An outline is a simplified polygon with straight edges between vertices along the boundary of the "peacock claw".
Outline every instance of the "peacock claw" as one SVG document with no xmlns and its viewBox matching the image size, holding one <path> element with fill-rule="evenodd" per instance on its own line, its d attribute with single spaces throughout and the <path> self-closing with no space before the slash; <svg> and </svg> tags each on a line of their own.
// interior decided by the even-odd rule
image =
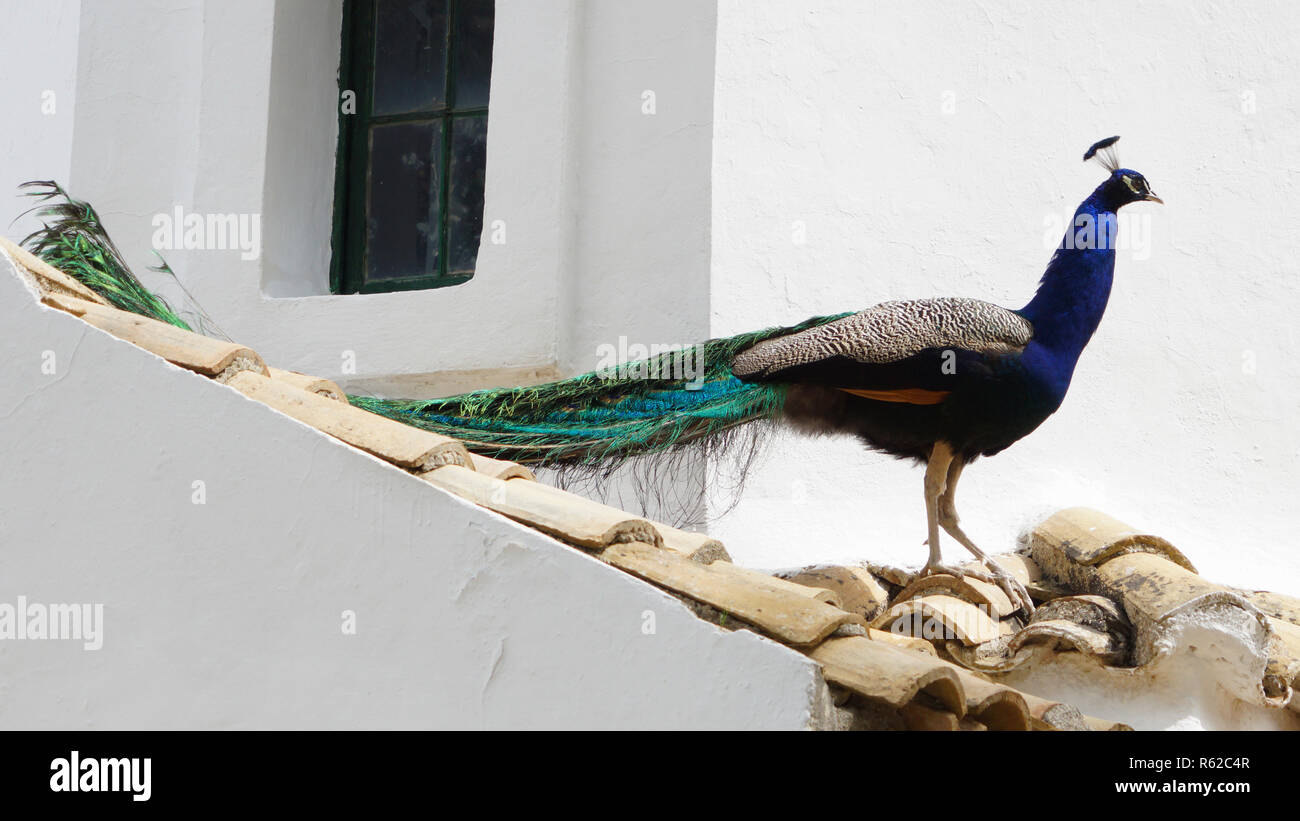
<svg viewBox="0 0 1300 821">
<path fill-rule="evenodd" d="M 984 563 L 989 570 L 989 582 L 997 585 L 1008 597 L 1011 603 L 1016 606 L 1027 616 L 1032 616 L 1035 608 L 1031 597 L 1024 585 L 1007 571 L 991 559 L 985 558 Z"/>
<path fill-rule="evenodd" d="M 1034 608 L 1033 602 L 1026 588 L 1008 572 L 991 560 L 986 560 L 984 565 L 990 569 L 986 572 L 977 568 L 958 568 L 938 562 L 928 563 L 917 573 L 917 578 L 932 575 L 946 574 L 959 578 L 967 577 L 998 586 L 1008 598 L 1010 602 L 1027 616 L 1032 615 Z"/>
</svg>

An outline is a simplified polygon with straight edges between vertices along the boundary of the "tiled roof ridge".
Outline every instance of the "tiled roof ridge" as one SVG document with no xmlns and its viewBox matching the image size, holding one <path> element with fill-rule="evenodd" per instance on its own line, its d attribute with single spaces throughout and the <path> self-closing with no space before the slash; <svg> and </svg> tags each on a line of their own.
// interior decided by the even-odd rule
<svg viewBox="0 0 1300 821">
<path fill-rule="evenodd" d="M 1175 546 L 1096 511 L 1074 507 L 1054 514 L 1031 531 L 1025 552 L 997 557 L 1043 606 L 1024 624 L 998 587 L 949 576 L 915 577 L 905 571 L 872 565 L 814 567 L 772 575 L 734 565 L 722 544 L 704 534 L 690 533 L 539 483 L 525 466 L 472 454 L 459 441 L 410 427 L 352 406 L 333 381 L 267 366 L 256 352 L 114 308 L 67 276 L 0 237 L 0 246 L 30 278 L 42 302 L 189 370 L 205 376 L 460 497 L 582 549 L 677 596 L 703 617 L 729 628 L 748 627 L 808 655 L 821 668 L 836 700 L 840 726 L 856 726 L 886 710 L 886 725 L 920 729 L 1128 729 L 1125 725 L 1084 716 L 1071 706 L 1045 700 L 997 682 L 997 676 L 1046 653 L 1075 652 L 1116 667 L 1148 665 L 1169 652 L 1168 627 L 1178 620 L 1231 610 L 1269 660 L 1258 686 L 1259 704 L 1300 709 L 1292 692 L 1300 683 L 1300 601 L 1276 594 L 1235 590 L 1206 582 Z M 936 635 L 910 635 L 899 627 L 926 624 Z"/>
</svg>

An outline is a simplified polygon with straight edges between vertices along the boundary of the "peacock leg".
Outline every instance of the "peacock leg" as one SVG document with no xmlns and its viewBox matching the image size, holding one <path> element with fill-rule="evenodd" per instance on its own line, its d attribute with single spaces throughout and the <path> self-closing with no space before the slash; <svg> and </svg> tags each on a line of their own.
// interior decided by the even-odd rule
<svg viewBox="0 0 1300 821">
<path fill-rule="evenodd" d="M 946 574 L 960 577 L 964 574 L 961 570 L 943 564 L 939 538 L 941 500 L 944 495 L 950 466 L 954 460 L 951 448 L 946 443 L 937 442 L 933 448 L 928 462 L 924 479 L 924 486 L 928 531 L 929 559 L 918 575 L 927 575 Z"/>
<path fill-rule="evenodd" d="M 1028 614 L 1032 614 L 1034 610 L 1033 602 L 1025 587 L 1008 572 L 975 545 L 959 526 L 959 517 L 955 507 L 955 495 L 957 484 L 965 464 L 961 457 L 950 458 L 944 485 L 944 489 L 938 499 L 938 523 L 944 530 L 972 553 L 978 561 L 989 570 L 987 576 L 977 571 L 965 570 L 965 575 L 998 585 L 1012 602 Z"/>
</svg>

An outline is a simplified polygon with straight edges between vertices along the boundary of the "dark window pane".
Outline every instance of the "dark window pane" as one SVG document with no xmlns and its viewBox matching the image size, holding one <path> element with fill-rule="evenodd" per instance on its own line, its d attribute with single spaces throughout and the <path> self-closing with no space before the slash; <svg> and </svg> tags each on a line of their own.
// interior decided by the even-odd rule
<svg viewBox="0 0 1300 821">
<path fill-rule="evenodd" d="M 435 110 L 444 107 L 446 27 L 447 23 L 446 0 L 377 0 L 375 15 L 375 63 L 372 114 L 383 115 Z"/>
<path fill-rule="evenodd" d="M 435 274 L 438 268 L 438 200 L 440 188 L 439 163 L 442 127 L 439 121 L 378 126 L 371 129 L 370 158 L 366 214 L 366 281 Z"/>
<path fill-rule="evenodd" d="M 494 0 L 458 0 L 455 7 L 452 55 L 454 62 L 453 75 L 455 82 L 453 102 L 456 108 L 485 107 L 489 101 L 490 75 L 493 42 Z"/>
<path fill-rule="evenodd" d="M 449 208 L 447 214 L 448 248 L 448 275 L 473 275 L 483 223 L 484 186 L 486 154 L 487 116 L 456 117 L 452 122 L 449 179 Z"/>
</svg>

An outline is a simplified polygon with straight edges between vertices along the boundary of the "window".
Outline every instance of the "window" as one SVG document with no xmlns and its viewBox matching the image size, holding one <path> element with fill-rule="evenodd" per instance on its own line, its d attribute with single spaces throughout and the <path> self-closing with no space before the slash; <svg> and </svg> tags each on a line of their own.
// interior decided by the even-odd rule
<svg viewBox="0 0 1300 821">
<path fill-rule="evenodd" d="M 342 105 L 336 187 L 331 290 L 336 293 L 365 293 L 439 287 L 463 283 L 473 276 L 482 229 L 490 77 L 495 0 L 345 0 L 340 90 L 355 92 L 355 114 Z"/>
</svg>

